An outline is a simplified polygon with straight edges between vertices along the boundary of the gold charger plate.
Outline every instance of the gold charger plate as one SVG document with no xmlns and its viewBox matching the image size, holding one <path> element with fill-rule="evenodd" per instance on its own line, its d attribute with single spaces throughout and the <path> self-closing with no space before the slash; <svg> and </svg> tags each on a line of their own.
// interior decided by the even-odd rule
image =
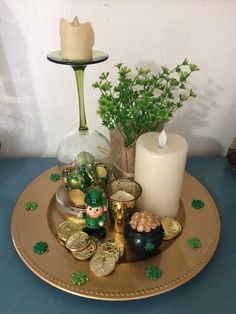
<svg viewBox="0 0 236 314">
<path fill-rule="evenodd" d="M 91 273 L 88 262 L 81 262 L 75 259 L 58 241 L 56 237 L 56 227 L 65 219 L 56 208 L 56 204 L 54 195 L 61 182 L 54 182 L 49 180 L 50 174 L 57 172 L 57 167 L 48 170 L 32 181 L 18 199 L 12 217 L 12 237 L 16 250 L 23 261 L 35 274 L 53 286 L 70 293 L 84 297 L 103 300 L 129 300 L 140 299 L 160 294 L 178 287 L 191 279 L 204 268 L 213 256 L 218 244 L 220 233 L 220 220 L 216 205 L 206 189 L 190 174 L 185 173 L 180 205 L 177 219 L 184 229 L 179 237 L 171 241 L 165 241 L 161 254 L 146 260 L 131 263 L 125 262 L 118 264 L 114 272 L 107 277 L 99 278 Z M 75 286 L 70 281 L 71 275 L 77 271 L 84 271 L 90 280 L 81 286 Z M 157 266 L 164 272 L 161 278 L 157 280 L 150 280 L 145 276 L 146 268 L 151 265 Z M 38 241 L 47 242 L 49 251 L 40 255 L 33 252 L 33 247 Z M 187 240 L 195 236 L 201 240 L 202 246 L 198 249 L 192 249 L 188 247 Z M 27 211 L 23 208 L 29 200 L 37 202 L 39 207 L 33 211 Z M 205 206 L 199 210 L 192 207 L 192 200 L 201 200 Z"/>
</svg>

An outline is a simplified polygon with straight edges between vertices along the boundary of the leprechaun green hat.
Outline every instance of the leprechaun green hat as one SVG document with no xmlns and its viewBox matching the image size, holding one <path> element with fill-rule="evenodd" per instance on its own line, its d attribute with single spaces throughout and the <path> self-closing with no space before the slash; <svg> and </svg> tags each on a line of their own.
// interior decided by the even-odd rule
<svg viewBox="0 0 236 314">
<path fill-rule="evenodd" d="M 106 199 L 103 198 L 103 190 L 97 187 L 93 187 L 88 190 L 84 199 L 84 202 L 88 205 L 92 207 L 98 207 L 106 204 Z"/>
</svg>

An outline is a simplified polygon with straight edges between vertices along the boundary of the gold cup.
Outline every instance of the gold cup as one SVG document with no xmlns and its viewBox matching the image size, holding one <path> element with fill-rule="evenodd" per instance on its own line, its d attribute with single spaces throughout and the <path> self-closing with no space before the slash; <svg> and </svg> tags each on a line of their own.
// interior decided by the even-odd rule
<svg viewBox="0 0 236 314">
<path fill-rule="evenodd" d="M 107 187 L 108 207 L 110 218 L 111 223 L 114 227 L 114 231 L 121 234 L 124 234 L 124 230 L 134 212 L 137 210 L 137 202 L 142 193 L 142 189 L 140 185 L 136 182 L 128 179 L 116 179 L 110 183 Z"/>
</svg>

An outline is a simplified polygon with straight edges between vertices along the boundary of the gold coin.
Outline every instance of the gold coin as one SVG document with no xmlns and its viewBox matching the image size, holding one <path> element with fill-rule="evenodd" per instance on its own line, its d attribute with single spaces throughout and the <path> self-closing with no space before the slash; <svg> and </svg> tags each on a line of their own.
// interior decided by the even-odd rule
<svg viewBox="0 0 236 314">
<path fill-rule="evenodd" d="M 108 242 L 110 241 L 105 242 L 102 244 L 100 246 L 97 250 L 98 253 L 104 254 L 108 254 L 114 258 L 115 262 L 116 263 L 117 263 L 120 257 L 122 252 L 121 251 L 114 240 L 111 240 L 114 242 Z"/>
<path fill-rule="evenodd" d="M 92 258 L 90 261 L 90 268 L 93 273 L 97 276 L 101 277 L 106 276 L 113 272 L 114 269 L 116 264 L 115 260 L 112 256 L 108 254 L 104 254 L 96 253 Z"/>
<path fill-rule="evenodd" d="M 96 237 L 94 236 L 90 236 L 90 239 L 94 242 L 95 242 L 97 247 L 101 245 L 101 244 L 100 240 Z"/>
<path fill-rule="evenodd" d="M 124 245 L 124 241 L 120 239 L 111 239 L 106 242 L 110 243 L 112 246 L 112 244 L 116 246 L 119 251 L 120 258 L 124 253 L 124 249 L 125 249 Z"/>
<path fill-rule="evenodd" d="M 144 229 L 145 232 L 150 232 L 151 231 L 151 227 L 147 225 Z"/>
<path fill-rule="evenodd" d="M 134 229 L 136 229 L 137 225 L 138 224 L 135 224 L 131 223 L 130 226 Z"/>
<path fill-rule="evenodd" d="M 115 243 L 116 246 L 119 251 L 119 256 L 121 257 L 124 253 L 125 248 L 124 243 L 124 239 L 122 238 L 116 238 L 112 240 L 108 240 L 111 241 L 114 243 Z"/>
<path fill-rule="evenodd" d="M 139 216 L 139 214 L 140 213 L 136 212 L 132 215 L 132 220 L 138 220 Z"/>
<path fill-rule="evenodd" d="M 138 233 L 139 232 L 143 232 L 144 230 L 144 229 L 143 225 L 138 225 L 137 228 Z"/>
<path fill-rule="evenodd" d="M 125 248 L 124 243 L 120 242 L 116 244 L 118 245 L 117 246 L 119 250 L 120 256 L 120 257 L 123 256 Z"/>
<path fill-rule="evenodd" d="M 62 246 L 65 246 L 65 242 L 61 240 L 59 238 L 57 239 Z"/>
<path fill-rule="evenodd" d="M 97 247 L 96 243 L 92 240 L 91 240 L 87 247 L 85 249 L 76 251 L 72 251 L 72 255 L 76 258 L 82 261 L 84 261 L 90 258 L 95 254 Z"/>
<path fill-rule="evenodd" d="M 84 200 L 85 195 L 81 190 L 77 189 L 73 189 L 70 191 L 68 191 L 68 194 L 69 198 L 74 205 L 77 206 L 83 206 L 85 205 Z"/>
<path fill-rule="evenodd" d="M 57 235 L 59 239 L 65 242 L 73 233 L 77 231 L 81 231 L 82 229 L 82 228 L 81 224 L 74 222 L 70 220 L 66 220 L 58 226 L 57 231 Z"/>
<path fill-rule="evenodd" d="M 141 219 L 145 217 L 146 216 L 146 212 L 144 210 L 143 212 L 139 212 L 139 218 Z"/>
<path fill-rule="evenodd" d="M 82 231 L 78 231 L 74 233 L 67 239 L 67 240 L 65 244 L 67 248 L 71 251 L 76 251 L 85 249 L 89 244 L 91 240 L 90 239 L 88 234 Z"/>
<path fill-rule="evenodd" d="M 160 226 L 160 221 L 157 219 L 156 218 L 155 222 L 157 226 Z"/>
<path fill-rule="evenodd" d="M 113 252 L 105 251 L 96 251 L 96 254 L 100 255 L 104 257 L 111 257 L 114 261 L 116 264 L 116 258 L 114 254 L 111 253 Z"/>
<path fill-rule="evenodd" d="M 106 253 L 110 254 L 115 260 L 116 263 L 119 259 L 120 255 L 120 251 L 115 241 L 116 240 L 109 240 L 100 245 L 97 249 L 97 253 L 102 253 L 100 254 Z"/>
<path fill-rule="evenodd" d="M 162 218 L 161 221 L 162 227 L 163 225 L 164 233 L 164 240 L 168 240 L 172 239 L 176 237 L 181 233 L 182 229 L 181 225 L 180 224 L 177 220 L 170 218 Z"/>
<path fill-rule="evenodd" d="M 156 229 L 157 226 L 156 223 L 152 223 L 151 225 L 151 229 Z"/>
<path fill-rule="evenodd" d="M 99 177 L 101 178 L 105 178 L 107 175 L 107 171 L 104 167 L 100 166 L 97 166 L 96 169 L 96 171 Z"/>
</svg>

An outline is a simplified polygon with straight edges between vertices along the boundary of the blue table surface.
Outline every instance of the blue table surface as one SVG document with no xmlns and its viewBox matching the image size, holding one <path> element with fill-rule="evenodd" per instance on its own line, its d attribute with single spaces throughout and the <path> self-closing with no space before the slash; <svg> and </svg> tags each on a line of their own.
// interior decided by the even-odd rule
<svg viewBox="0 0 236 314">
<path fill-rule="evenodd" d="M 236 173 L 231 170 L 225 157 L 189 157 L 187 163 L 187 171 L 196 177 L 208 190 L 218 206 L 221 219 L 221 236 L 217 251 L 210 263 L 194 278 L 178 288 L 164 294 L 142 300 L 117 302 L 91 300 L 66 293 L 46 283 L 30 271 L 17 255 L 12 242 L 10 229 L 12 212 L 18 197 L 30 182 L 41 173 L 57 163 L 54 158 L 20 158 L 0 159 L 0 207 L 1 211 L 0 226 L 0 310 L 0 314 L 21 313 L 58 313 L 134 313 L 183 314 L 216 313 L 231 314 L 236 313 L 236 238 L 234 232 L 236 221 Z"/>
</svg>

